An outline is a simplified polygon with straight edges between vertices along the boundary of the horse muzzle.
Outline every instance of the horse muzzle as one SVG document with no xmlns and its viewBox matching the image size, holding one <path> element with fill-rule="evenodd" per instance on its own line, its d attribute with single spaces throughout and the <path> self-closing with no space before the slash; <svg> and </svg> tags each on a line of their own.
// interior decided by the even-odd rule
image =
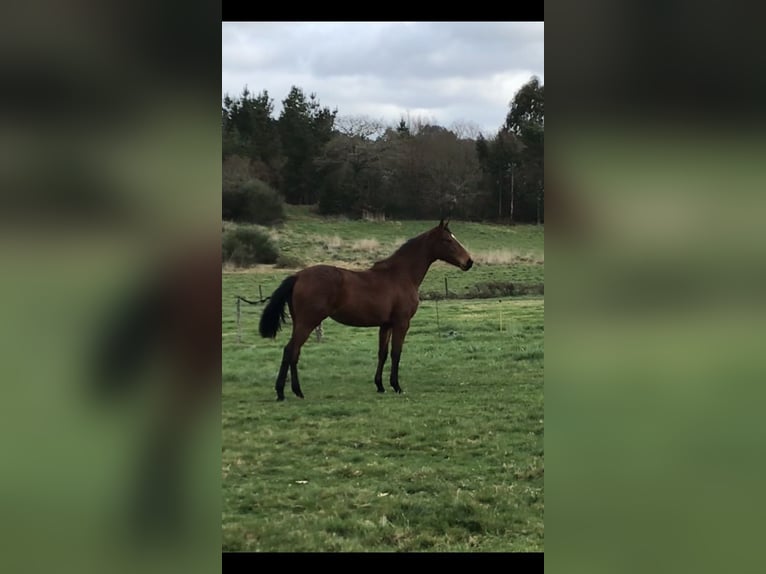
<svg viewBox="0 0 766 574">
<path fill-rule="evenodd" d="M 461 269 L 464 271 L 468 271 L 473 265 L 473 260 L 469 258 L 467 262 L 465 264 L 461 265 Z"/>
</svg>

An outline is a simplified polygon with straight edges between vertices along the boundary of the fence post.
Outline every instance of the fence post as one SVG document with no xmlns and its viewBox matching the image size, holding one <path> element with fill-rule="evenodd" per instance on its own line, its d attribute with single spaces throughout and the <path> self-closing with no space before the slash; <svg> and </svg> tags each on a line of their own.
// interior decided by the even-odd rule
<svg viewBox="0 0 766 574">
<path fill-rule="evenodd" d="M 260 286 L 259 284 L 259 293 L 260 301 L 263 301 L 262 288 L 261 284 Z"/>
<path fill-rule="evenodd" d="M 438 310 L 438 299 L 439 298 L 435 299 L 436 309 L 437 330 L 437 334 L 440 335 L 439 313 Z"/>
<path fill-rule="evenodd" d="M 448 282 L 447 277 L 444 278 L 445 290 L 445 298 L 446 300 L 449 296 L 448 289 Z"/>
<path fill-rule="evenodd" d="M 241 343 L 240 320 L 240 307 L 241 301 L 238 297 L 236 303 L 236 310 L 237 332 L 237 341 L 239 345 Z"/>
</svg>

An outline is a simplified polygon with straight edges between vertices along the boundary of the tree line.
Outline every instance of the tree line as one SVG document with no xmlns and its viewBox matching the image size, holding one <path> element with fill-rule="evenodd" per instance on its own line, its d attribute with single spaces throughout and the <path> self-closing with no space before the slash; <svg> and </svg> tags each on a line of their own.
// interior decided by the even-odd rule
<svg viewBox="0 0 766 574">
<path fill-rule="evenodd" d="M 544 223 L 544 86 L 533 76 L 511 99 L 505 121 L 494 135 L 487 136 L 464 124 L 449 129 L 421 119 L 401 119 L 397 126 L 363 116 L 338 116 L 338 111 L 322 106 L 316 95 L 294 86 L 284 100 L 282 112 L 274 118 L 274 102 L 266 90 L 254 95 L 245 87 L 239 97 L 224 96 L 222 110 L 223 192 L 223 219 L 255 221 L 279 218 L 281 199 L 290 204 L 316 204 L 321 214 L 342 214 L 353 217 L 369 215 L 401 219 L 439 218 L 446 213 L 460 219 Z"/>
</svg>

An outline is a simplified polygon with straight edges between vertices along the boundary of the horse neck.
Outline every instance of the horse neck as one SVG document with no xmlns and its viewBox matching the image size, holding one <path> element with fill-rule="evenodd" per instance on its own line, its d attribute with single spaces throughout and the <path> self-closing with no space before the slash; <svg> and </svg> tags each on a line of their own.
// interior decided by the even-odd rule
<svg viewBox="0 0 766 574">
<path fill-rule="evenodd" d="M 425 237 L 417 238 L 409 245 L 397 252 L 389 258 L 388 267 L 398 274 L 408 277 L 412 282 L 416 288 L 420 286 L 431 265 L 436 259 L 431 256 L 427 241 Z"/>
</svg>

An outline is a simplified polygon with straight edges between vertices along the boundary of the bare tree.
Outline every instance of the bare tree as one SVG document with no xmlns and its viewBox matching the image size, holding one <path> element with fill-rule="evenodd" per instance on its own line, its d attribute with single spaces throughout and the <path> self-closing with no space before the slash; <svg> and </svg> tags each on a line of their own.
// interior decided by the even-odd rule
<svg viewBox="0 0 766 574">
<path fill-rule="evenodd" d="M 481 128 L 477 123 L 461 119 L 454 121 L 451 125 L 450 130 L 456 135 L 458 139 L 463 139 L 476 140 L 481 132 Z"/>
<path fill-rule="evenodd" d="M 351 137 L 359 137 L 363 139 L 377 139 L 385 133 L 386 125 L 382 119 L 374 118 L 364 115 L 347 115 L 336 118 L 334 126 L 337 131 L 342 134 Z"/>
</svg>

